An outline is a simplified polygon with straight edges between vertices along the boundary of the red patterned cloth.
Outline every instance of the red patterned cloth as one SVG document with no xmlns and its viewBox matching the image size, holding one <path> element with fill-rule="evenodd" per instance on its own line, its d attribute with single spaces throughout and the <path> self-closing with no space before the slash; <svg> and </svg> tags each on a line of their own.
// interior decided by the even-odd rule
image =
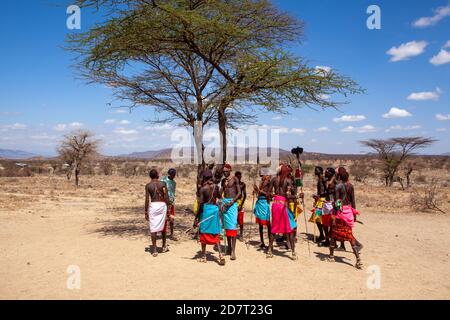
<svg viewBox="0 0 450 320">
<path fill-rule="evenodd" d="M 266 220 L 261 220 L 258 218 L 256 218 L 256 223 L 259 225 L 265 226 L 269 224 L 267 223 L 270 221 Z"/>
<path fill-rule="evenodd" d="M 238 212 L 238 222 L 239 226 L 245 225 L 244 224 L 244 210 L 242 210 Z"/>
<path fill-rule="evenodd" d="M 329 215 L 322 215 L 322 225 L 328 227 L 331 225 L 331 214 L 327 214 Z"/>
<path fill-rule="evenodd" d="M 237 230 L 226 230 L 226 236 L 229 237 L 237 237 Z"/>
<path fill-rule="evenodd" d="M 335 225 L 332 226 L 332 238 L 337 241 L 351 241 L 355 240 L 355 238 L 352 233 L 352 228 L 347 225 L 344 221 L 340 219 L 336 219 L 335 221 Z"/>
<path fill-rule="evenodd" d="M 219 235 L 206 234 L 202 234 L 201 232 L 200 237 L 200 241 L 202 244 L 213 245 L 219 243 L 220 241 Z"/>
</svg>

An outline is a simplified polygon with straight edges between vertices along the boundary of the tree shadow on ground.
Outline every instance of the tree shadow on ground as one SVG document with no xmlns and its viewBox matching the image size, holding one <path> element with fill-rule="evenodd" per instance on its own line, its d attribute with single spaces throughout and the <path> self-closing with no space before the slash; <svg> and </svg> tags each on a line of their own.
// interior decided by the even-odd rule
<svg viewBox="0 0 450 320">
<path fill-rule="evenodd" d="M 145 220 L 144 211 L 142 206 L 136 206 L 134 207 L 122 207 L 108 208 L 107 211 L 109 218 L 103 219 L 99 219 L 92 227 L 91 233 L 100 235 L 106 237 L 135 238 L 150 237 L 148 222 Z M 186 232 L 192 227 L 193 215 L 181 208 L 175 214 L 175 235 L 179 240 L 192 239 L 192 236 Z M 162 234 L 158 233 L 158 238 L 160 238 Z"/>
</svg>

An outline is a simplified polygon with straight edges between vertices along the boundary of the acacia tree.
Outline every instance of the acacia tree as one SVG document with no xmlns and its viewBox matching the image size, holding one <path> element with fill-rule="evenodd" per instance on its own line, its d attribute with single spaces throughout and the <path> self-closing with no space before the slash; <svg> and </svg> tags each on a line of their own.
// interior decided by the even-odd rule
<svg viewBox="0 0 450 320">
<path fill-rule="evenodd" d="M 83 164 L 97 154 L 98 149 L 99 147 L 100 141 L 95 139 L 93 134 L 88 131 L 75 131 L 64 136 L 57 150 L 60 158 L 66 163 L 69 164 L 69 171 L 73 172 L 75 176 L 75 185 L 78 186 L 79 184 L 79 175 Z"/>
<path fill-rule="evenodd" d="M 386 186 L 390 188 L 393 184 L 397 173 L 401 165 L 414 154 L 416 150 L 427 147 L 433 144 L 436 140 L 430 138 L 418 137 L 399 137 L 401 138 L 381 139 L 372 139 L 360 142 L 362 145 L 370 148 L 376 152 L 381 163 L 381 168 L 383 172 Z"/>
<path fill-rule="evenodd" d="M 204 126 L 211 122 L 217 122 L 221 133 L 222 151 L 221 161 L 226 161 L 226 129 L 254 119 L 252 115 L 254 108 L 261 107 L 267 111 L 286 112 L 287 108 L 311 105 L 323 107 L 336 107 L 339 103 L 328 99 L 335 93 L 344 94 L 362 92 L 354 81 L 333 71 L 316 70 L 285 48 L 302 38 L 304 25 L 298 20 L 285 13 L 281 12 L 267 0 L 119 0 L 114 1 L 94 0 L 80 0 L 78 4 L 108 9 L 110 14 L 106 21 L 84 33 L 71 36 L 69 40 L 69 48 L 79 53 L 81 73 L 91 81 L 106 84 L 114 88 L 117 98 L 130 101 L 132 107 L 142 105 L 154 107 L 161 117 L 155 122 L 176 121 L 193 128 L 199 123 Z"/>
</svg>

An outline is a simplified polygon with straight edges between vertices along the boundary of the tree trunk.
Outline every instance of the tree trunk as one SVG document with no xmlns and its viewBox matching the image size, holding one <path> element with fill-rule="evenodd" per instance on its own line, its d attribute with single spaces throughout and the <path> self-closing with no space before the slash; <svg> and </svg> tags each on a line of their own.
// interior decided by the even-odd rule
<svg viewBox="0 0 450 320">
<path fill-rule="evenodd" d="M 77 168 L 75 171 L 75 183 L 78 188 L 79 185 L 79 171 Z"/>
<path fill-rule="evenodd" d="M 196 147 L 196 151 L 197 153 L 195 159 L 197 162 L 197 197 L 199 194 L 199 189 L 201 182 L 201 175 L 204 169 L 205 169 L 204 150 L 205 148 L 203 142 L 203 130 L 201 122 L 198 121 L 196 122 L 201 124 L 199 125 L 194 126 L 193 130 L 194 142 Z"/>
<path fill-rule="evenodd" d="M 224 108 L 219 108 L 218 113 L 218 121 L 220 136 L 221 151 L 220 152 L 219 160 L 221 164 L 225 164 L 227 159 L 227 145 L 226 128 L 226 124 L 227 122 Z"/>
<path fill-rule="evenodd" d="M 410 176 L 411 176 L 413 170 L 411 169 L 409 169 L 406 174 L 406 179 L 407 183 L 406 184 L 406 188 L 410 188 L 411 184 Z"/>
</svg>

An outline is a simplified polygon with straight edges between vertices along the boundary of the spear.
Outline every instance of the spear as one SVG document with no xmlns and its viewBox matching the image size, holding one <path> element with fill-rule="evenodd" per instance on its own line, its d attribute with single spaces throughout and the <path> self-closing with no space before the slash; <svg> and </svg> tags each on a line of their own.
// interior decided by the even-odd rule
<svg viewBox="0 0 450 320">
<path fill-rule="evenodd" d="M 301 170 L 302 165 L 300 161 L 300 155 L 304 152 L 303 148 L 299 147 L 298 147 L 291 149 L 291 153 L 295 155 L 297 159 L 298 163 L 298 168 L 300 174 Z M 308 230 L 306 218 L 306 214 L 304 204 L 304 196 L 301 200 L 302 209 L 304 217 L 305 227 L 305 231 L 308 236 Z M 296 180 L 296 184 L 297 188 L 299 185 L 300 189 L 300 192 L 304 193 L 303 192 L 303 183 L 300 176 L 299 178 L 294 180 Z M 309 239 L 307 235 L 307 240 L 309 256 L 311 256 L 311 253 Z"/>
</svg>

